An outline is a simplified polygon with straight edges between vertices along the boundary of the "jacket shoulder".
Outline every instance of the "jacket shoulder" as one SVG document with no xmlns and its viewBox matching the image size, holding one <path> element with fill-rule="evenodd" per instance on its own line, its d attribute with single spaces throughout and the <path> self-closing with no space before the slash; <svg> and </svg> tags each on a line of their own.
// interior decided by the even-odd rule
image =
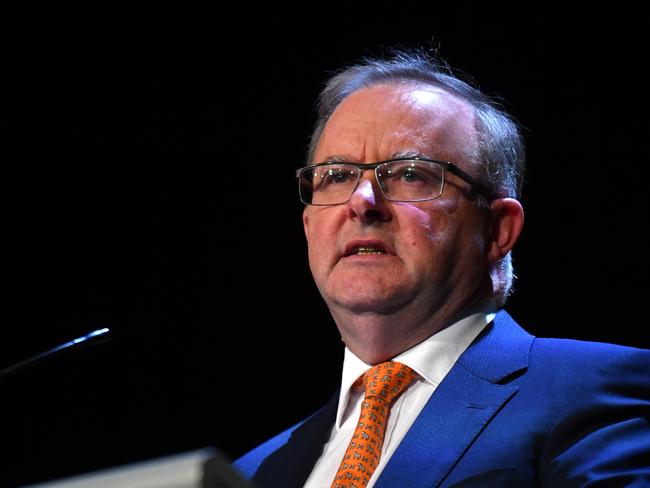
<svg viewBox="0 0 650 488">
<path fill-rule="evenodd" d="M 552 362 L 557 367 L 583 367 L 590 366 L 593 371 L 611 371 L 617 374 L 624 373 L 631 373 L 636 376 L 635 372 L 646 375 L 650 374 L 650 350 L 636 348 L 614 344 L 564 339 L 535 338 L 530 351 L 531 365 L 548 363 Z"/>
</svg>

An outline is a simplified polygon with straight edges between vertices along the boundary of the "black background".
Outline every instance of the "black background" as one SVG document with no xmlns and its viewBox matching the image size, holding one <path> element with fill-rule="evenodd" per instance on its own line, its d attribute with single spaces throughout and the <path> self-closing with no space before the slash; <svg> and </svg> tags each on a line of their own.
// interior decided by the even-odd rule
<svg viewBox="0 0 650 488">
<path fill-rule="evenodd" d="M 328 399 L 339 379 L 342 345 L 309 274 L 293 170 L 304 162 L 317 92 L 331 72 L 366 55 L 381 55 L 387 46 L 430 46 L 488 93 L 498 94 L 524 128 L 529 165 L 524 192 L 526 228 L 514 256 L 518 280 L 507 310 L 533 334 L 650 347 L 646 306 L 648 283 L 647 54 L 640 14 L 621 7 L 596 12 L 530 7 L 520 12 L 459 2 L 448 7 L 378 3 L 362 12 L 320 4 L 312 15 L 277 6 L 264 12 L 253 6 L 206 12 L 55 11 L 4 15 L 7 26 L 2 56 L 3 212 L 3 296 L 0 362 L 1 368 L 98 328 L 110 327 L 114 335 L 110 343 L 41 365 L 0 385 L 4 483 L 9 485 L 64 476 L 212 445 L 233 458 L 314 411 Z"/>
</svg>

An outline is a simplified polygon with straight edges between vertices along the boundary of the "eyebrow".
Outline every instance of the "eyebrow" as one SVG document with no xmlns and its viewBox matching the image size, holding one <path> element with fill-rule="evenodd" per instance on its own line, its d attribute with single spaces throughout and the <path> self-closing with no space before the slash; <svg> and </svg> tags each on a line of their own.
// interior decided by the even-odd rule
<svg viewBox="0 0 650 488">
<path fill-rule="evenodd" d="M 415 157 L 429 159 L 433 159 L 433 158 L 418 151 L 412 150 L 407 150 L 405 151 L 400 151 L 393 153 L 391 157 L 392 159 L 403 158 L 413 158 Z"/>
<path fill-rule="evenodd" d="M 393 153 L 388 159 L 413 158 L 415 157 L 428 159 L 432 159 L 427 155 L 415 150 L 406 150 L 402 151 L 398 151 Z M 355 162 L 355 158 L 354 158 L 349 155 L 330 155 L 325 158 L 324 157 L 320 163 L 329 162 Z"/>
<path fill-rule="evenodd" d="M 329 155 L 321 160 L 318 164 L 326 162 L 354 162 L 354 158 L 348 155 Z"/>
</svg>

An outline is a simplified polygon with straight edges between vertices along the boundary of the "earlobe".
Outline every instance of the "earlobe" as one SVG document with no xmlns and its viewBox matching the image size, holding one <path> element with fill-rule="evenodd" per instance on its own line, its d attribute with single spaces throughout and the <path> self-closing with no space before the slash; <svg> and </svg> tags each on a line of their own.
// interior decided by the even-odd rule
<svg viewBox="0 0 650 488">
<path fill-rule="evenodd" d="M 492 223 L 491 224 L 490 235 L 489 258 L 491 262 L 497 262 L 508 254 L 516 244 L 523 228 L 524 218 L 524 213 L 523 208 L 518 200 L 510 198 L 496 199 L 491 204 Z"/>
<path fill-rule="evenodd" d="M 303 217 L 302 217 L 305 236 L 308 240 L 308 233 L 309 235 L 308 226 L 308 207 L 305 207 L 303 211 Z"/>
</svg>

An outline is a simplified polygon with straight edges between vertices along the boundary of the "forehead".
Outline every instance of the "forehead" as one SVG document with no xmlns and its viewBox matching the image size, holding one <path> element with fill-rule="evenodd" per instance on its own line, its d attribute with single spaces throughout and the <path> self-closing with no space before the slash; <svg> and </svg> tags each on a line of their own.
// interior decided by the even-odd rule
<svg viewBox="0 0 650 488">
<path fill-rule="evenodd" d="M 476 155 L 476 135 L 474 109 L 467 103 L 439 88 L 420 84 L 402 85 L 378 85 L 358 90 L 343 100 L 328 120 L 316 150 L 316 162 L 335 157 L 343 157 L 367 162 L 375 160 L 390 159 L 394 154 L 408 151 L 417 152 L 432 158 L 448 160 L 459 163 Z"/>
</svg>

